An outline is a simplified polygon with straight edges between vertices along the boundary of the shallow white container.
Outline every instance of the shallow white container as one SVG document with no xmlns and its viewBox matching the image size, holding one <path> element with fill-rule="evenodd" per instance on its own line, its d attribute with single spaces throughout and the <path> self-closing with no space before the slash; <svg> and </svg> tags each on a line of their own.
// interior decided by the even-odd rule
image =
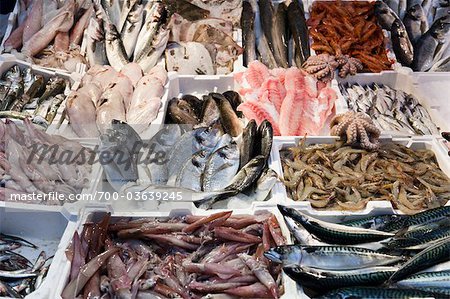
<svg viewBox="0 0 450 299">
<path fill-rule="evenodd" d="M 342 215 L 371 215 L 372 211 L 381 210 L 391 211 L 391 213 L 402 214 L 402 212 L 394 209 L 390 201 L 369 201 L 364 209 L 359 211 L 324 210 L 320 210 L 312 207 L 309 201 L 293 201 L 288 195 L 286 188 L 282 182 L 278 182 L 272 190 L 275 198 L 284 198 L 288 205 L 294 204 L 298 207 L 306 211 L 311 215 L 325 216 Z M 448 155 L 441 143 L 442 141 L 436 138 L 394 138 L 386 136 L 379 139 L 383 143 L 387 143 L 392 142 L 404 145 L 413 149 L 430 149 L 435 153 L 436 159 L 442 171 L 450 177 L 450 160 Z M 303 139 L 302 137 L 290 138 L 280 138 L 276 137 L 274 141 L 271 154 L 272 162 L 270 166 L 283 177 L 282 163 L 280 157 L 280 150 L 295 146 Z M 315 144 L 330 144 L 336 141 L 338 137 L 326 136 L 312 136 L 306 138 L 305 145 Z M 450 200 L 446 205 L 450 206 Z"/>
<path fill-rule="evenodd" d="M 149 210 L 147 211 L 143 210 L 136 212 L 113 212 L 111 220 L 114 222 L 121 218 L 132 218 L 151 217 L 161 218 L 174 217 L 188 215 L 195 215 L 206 216 L 218 212 L 217 210 L 213 211 L 206 211 L 190 207 L 180 208 L 157 212 Z M 68 282 L 71 264 L 64 255 L 64 259 L 61 261 L 59 270 L 60 278 L 54 285 L 56 285 L 50 292 L 50 298 L 61 299 L 60 295 Z M 291 244 L 292 242 L 290 234 L 281 214 L 276 208 L 260 208 L 234 211 L 232 215 L 247 214 L 254 215 L 263 212 L 270 212 L 275 215 L 280 225 L 284 237 L 286 238 L 287 244 Z M 100 219 L 105 212 L 111 212 L 111 210 L 104 208 L 91 209 L 87 208 L 82 214 L 77 224 L 77 228 L 78 232 L 81 232 L 83 228 L 83 224 L 94 219 Z M 285 299 L 298 298 L 298 294 L 297 287 L 294 281 L 292 280 L 283 273 L 282 275 L 285 290 L 284 294 L 281 298 Z M 70 241 L 64 245 L 68 246 Z"/>
<path fill-rule="evenodd" d="M 69 222 L 64 215 L 60 213 L 39 210 L 33 211 L 17 208 L 11 208 L 2 206 L 0 202 L 0 232 L 20 237 L 25 239 L 38 246 L 38 250 L 23 246 L 13 251 L 23 255 L 33 263 L 43 249 L 46 253 L 47 258 L 54 255 L 53 261 L 49 269 L 47 276 L 40 287 L 25 298 L 36 299 L 50 298 L 50 292 L 54 287 L 55 282 L 60 278 L 59 268 L 65 256 L 64 252 L 66 245 L 71 239 L 76 228 L 76 222 Z"/>
</svg>

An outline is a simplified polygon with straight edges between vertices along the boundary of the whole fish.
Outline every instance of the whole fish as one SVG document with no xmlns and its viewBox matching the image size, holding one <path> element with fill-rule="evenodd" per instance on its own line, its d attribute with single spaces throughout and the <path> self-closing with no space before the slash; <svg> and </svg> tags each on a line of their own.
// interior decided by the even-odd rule
<svg viewBox="0 0 450 299">
<path fill-rule="evenodd" d="M 3 79 L 9 83 L 9 87 L 7 92 L 0 104 L 0 111 L 10 110 L 11 107 L 18 101 L 19 101 L 24 91 L 24 84 L 19 67 L 16 65 L 7 71 L 4 75 Z"/>
<path fill-rule="evenodd" d="M 131 58 L 134 52 L 139 33 L 144 19 L 143 14 L 144 6 L 142 5 L 135 4 L 132 10 L 128 14 L 126 21 L 121 31 L 121 36 L 125 50 L 129 59 Z"/>
<path fill-rule="evenodd" d="M 394 234 L 375 230 L 365 229 L 354 227 L 350 227 L 342 225 L 325 222 L 306 215 L 292 208 L 280 205 L 277 206 L 283 216 L 292 218 L 297 221 L 309 231 L 322 241 L 332 244 L 358 244 L 383 240 L 394 236 Z"/>
<path fill-rule="evenodd" d="M 66 87 L 66 82 L 63 78 L 59 77 L 53 77 L 48 80 L 48 81 L 45 87 L 45 91 L 44 92 L 39 98 L 37 101 L 38 108 L 37 106 L 36 110 L 37 111 L 41 109 L 40 106 L 42 106 L 49 98 L 57 95 L 63 93 Z M 36 111 L 35 113 L 35 115 L 37 115 Z"/>
<path fill-rule="evenodd" d="M 336 298 L 343 299 L 349 299 L 378 298 L 394 298 L 398 299 L 421 298 L 436 298 L 432 293 L 424 291 L 412 289 L 385 288 L 376 287 L 350 287 L 332 291 L 322 296 L 316 297 L 316 299 L 332 299 Z"/>
<path fill-rule="evenodd" d="M 105 10 L 107 14 L 109 19 L 116 28 L 118 28 L 120 24 L 121 16 L 121 8 L 120 1 L 118 0 L 101 0 L 101 4 L 102 6 Z"/>
<path fill-rule="evenodd" d="M 167 116 L 171 119 L 170 120 L 178 124 L 196 125 L 200 122 L 195 112 L 194 107 L 187 101 L 184 99 L 174 98 L 169 101 L 167 112 Z M 207 126 L 211 125 L 208 122 L 206 125 Z"/>
<path fill-rule="evenodd" d="M 444 43 L 446 35 L 450 29 L 450 17 L 446 16 L 439 19 L 435 21 L 429 30 L 418 40 L 416 45 L 414 49 L 414 60 L 412 64 L 412 69 L 415 71 L 425 71 L 429 70 L 432 66 L 432 62 L 437 48 L 440 44 Z"/>
<path fill-rule="evenodd" d="M 428 29 L 427 22 L 424 10 L 420 4 L 416 4 L 410 7 L 409 7 L 404 18 L 403 19 L 403 23 L 405 27 L 412 44 L 415 45 L 418 40 Z"/>
<path fill-rule="evenodd" d="M 232 142 L 220 148 L 213 152 L 207 161 L 201 181 L 202 181 L 202 191 L 214 191 L 221 190 L 227 186 L 236 174 L 238 170 L 239 166 L 239 148 L 235 142 Z"/>
<path fill-rule="evenodd" d="M 391 38 L 393 49 L 397 59 L 401 64 L 405 66 L 409 66 L 413 62 L 414 56 L 414 49 L 404 25 L 402 24 L 400 20 L 395 20 L 391 27 Z"/>
<path fill-rule="evenodd" d="M 283 271 L 291 278 L 299 284 L 305 287 L 322 291 L 327 289 L 329 290 L 338 288 L 363 285 L 366 286 L 374 286 L 379 285 L 386 281 L 399 267 L 377 267 L 343 271 L 322 270 L 304 266 L 293 265 L 284 267 L 283 266 Z"/>
<path fill-rule="evenodd" d="M 450 260 L 450 237 L 449 237 L 434 244 L 418 253 L 405 263 L 400 268 L 397 272 L 392 275 L 389 281 L 392 282 L 396 282 L 402 280 L 410 275 L 440 263 Z"/>
<path fill-rule="evenodd" d="M 261 18 L 258 4 L 256 0 L 249 0 L 250 5 L 251 4 L 255 18 L 254 23 L 254 27 L 256 42 L 256 46 L 260 55 L 262 61 L 267 67 L 271 69 L 277 67 L 277 64 L 274 56 L 269 46 L 268 41 L 265 35 L 261 26 Z"/>
<path fill-rule="evenodd" d="M 249 160 L 253 158 L 254 154 L 254 142 L 256 137 L 257 131 L 257 126 L 256 121 L 252 119 L 247 124 L 243 131 L 240 146 L 240 167 L 243 167 Z"/>
<path fill-rule="evenodd" d="M 121 11 L 121 15 L 119 23 L 117 24 L 117 28 L 119 32 L 122 32 L 126 22 L 129 17 L 129 15 L 131 11 L 136 9 L 136 6 L 142 1 L 138 0 L 124 0 L 122 4 Z"/>
<path fill-rule="evenodd" d="M 352 220 L 341 222 L 339 224 L 348 226 L 357 227 L 368 229 L 386 231 L 385 227 L 389 224 L 389 223 L 399 221 L 406 218 L 408 216 L 392 214 L 384 215 L 372 216 L 364 218 Z"/>
<path fill-rule="evenodd" d="M 204 150 L 200 150 L 191 157 L 182 167 L 177 175 L 176 179 L 175 186 L 190 189 L 196 191 L 202 191 L 202 178 L 204 174 L 205 168 L 209 158 L 209 152 Z"/>
<path fill-rule="evenodd" d="M 397 20 L 401 22 L 401 21 L 396 12 L 391 9 L 387 4 L 382 1 L 378 1 L 375 3 L 374 10 L 375 14 L 377 17 L 378 22 L 380 26 L 384 29 L 391 32 L 392 24 Z"/>
<path fill-rule="evenodd" d="M 255 22 L 255 16 L 250 3 L 247 1 L 243 1 L 241 21 L 242 34 L 243 46 L 244 50 L 243 57 L 243 63 L 246 68 L 249 63 L 257 59 L 256 52 L 256 47 Z"/>
<path fill-rule="evenodd" d="M 211 97 L 207 96 L 206 100 L 204 100 L 204 103 L 202 108 L 201 117 L 202 123 L 206 126 L 213 126 L 217 123 L 220 123 L 220 116 L 221 116 L 219 108 L 216 101 Z"/>
<path fill-rule="evenodd" d="M 220 138 L 217 130 L 206 128 L 199 128 L 192 131 L 188 131 L 179 138 L 177 142 L 172 148 L 168 156 L 168 171 L 169 177 L 175 174 L 181 165 L 191 157 L 195 153 L 203 149 L 212 152 Z"/>
<path fill-rule="evenodd" d="M 450 215 L 450 206 L 439 207 L 434 209 L 426 210 L 422 212 L 404 217 L 402 217 L 397 220 L 387 223 L 384 229 L 386 231 L 393 231 L 408 227 L 422 225 L 439 222 L 447 219 Z"/>
<path fill-rule="evenodd" d="M 403 257 L 385 254 L 363 248 L 344 246 L 315 246 L 293 245 L 287 245 L 272 248 L 264 253 L 264 256 L 273 262 L 287 266 L 294 265 L 305 266 L 318 269 L 327 270 L 355 270 L 365 268 L 390 265 L 402 261 Z"/>
<path fill-rule="evenodd" d="M 412 288 L 421 287 L 448 287 L 450 283 L 450 270 L 446 270 L 448 271 L 426 272 L 420 273 L 412 275 L 404 279 L 397 282 L 396 285 L 402 287 L 408 287 Z"/>
<path fill-rule="evenodd" d="M 271 124 L 268 120 L 264 120 L 260 125 L 258 128 L 257 135 L 257 143 L 255 143 L 256 148 L 254 150 L 257 155 L 263 155 L 267 162 L 270 155 L 272 149 L 273 139 L 273 129 Z M 259 140 L 259 145 L 258 143 Z"/>
<path fill-rule="evenodd" d="M 276 12 L 275 10 L 272 17 L 271 33 L 272 37 L 274 50 L 274 55 L 277 62 L 278 66 L 286 68 L 288 67 L 288 42 L 285 38 L 286 30 L 287 8 L 284 2 L 277 4 Z"/>
<path fill-rule="evenodd" d="M 145 21 L 140 31 L 135 45 L 134 58 L 134 62 L 140 61 L 152 51 L 152 43 L 156 35 L 161 24 L 164 20 L 166 16 L 166 11 L 164 6 L 161 2 L 157 1 L 155 2 L 149 1 L 144 8 L 146 15 Z"/>
<path fill-rule="evenodd" d="M 440 228 L 434 229 L 429 230 L 431 231 L 423 231 L 422 233 L 418 232 L 418 236 L 421 236 L 416 238 L 412 237 L 403 236 L 397 239 L 396 238 L 386 243 L 386 246 L 394 249 L 415 250 L 422 250 L 428 247 L 432 244 L 448 237 L 450 237 L 450 228 L 445 226 Z"/>
<path fill-rule="evenodd" d="M 310 48 L 309 41 L 308 30 L 304 13 L 298 1 L 292 1 L 287 8 L 287 12 L 289 28 L 292 33 L 295 46 L 296 58 L 296 64 L 299 68 L 307 60 L 310 55 Z"/>
</svg>

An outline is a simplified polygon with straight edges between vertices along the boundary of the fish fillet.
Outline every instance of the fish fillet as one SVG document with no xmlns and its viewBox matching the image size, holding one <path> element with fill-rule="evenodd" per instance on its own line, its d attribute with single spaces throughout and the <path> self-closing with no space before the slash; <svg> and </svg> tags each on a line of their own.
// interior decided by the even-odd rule
<svg viewBox="0 0 450 299">
<path fill-rule="evenodd" d="M 275 107 L 278 112 L 280 112 L 283 101 L 286 95 L 286 89 L 277 78 L 269 77 L 262 85 L 259 91 L 259 99 L 262 101 L 268 101 L 272 103 Z"/>
<path fill-rule="evenodd" d="M 274 105 L 270 102 L 266 102 L 250 100 L 245 101 L 245 102 L 238 106 L 237 110 L 242 112 L 248 120 L 254 119 L 258 125 L 262 123 L 262 121 L 266 119 L 272 124 L 274 135 L 280 136 L 280 130 L 278 126 L 279 120 L 280 120 L 280 116 L 277 111 Z"/>
</svg>

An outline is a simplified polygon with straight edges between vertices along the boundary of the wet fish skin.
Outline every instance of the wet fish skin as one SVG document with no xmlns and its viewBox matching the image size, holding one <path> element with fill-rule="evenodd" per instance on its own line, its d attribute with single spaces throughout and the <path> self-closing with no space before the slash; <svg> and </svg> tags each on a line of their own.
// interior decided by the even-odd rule
<svg viewBox="0 0 450 299">
<path fill-rule="evenodd" d="M 107 23 L 104 24 L 106 33 L 105 36 L 105 43 L 106 55 L 108 59 L 109 63 L 115 70 L 119 72 L 125 65 L 129 63 L 128 57 L 120 35 L 117 30 L 114 24 Z"/>
<path fill-rule="evenodd" d="M 393 274 L 389 280 L 391 282 L 395 282 L 399 281 L 412 274 L 413 274 L 437 264 L 450 260 L 450 237 L 449 237 L 423 250 L 417 254 L 405 263 L 397 272 Z"/>
<path fill-rule="evenodd" d="M 260 15 L 262 30 L 267 40 L 270 49 L 273 54 L 274 52 L 274 43 L 272 34 L 271 29 L 273 25 L 273 13 L 274 15 L 272 1 L 268 0 L 259 0 L 258 3 L 260 14 Z M 275 59 L 277 59 L 275 54 L 274 53 Z"/>
<path fill-rule="evenodd" d="M 386 227 L 385 230 L 389 231 L 393 231 L 398 230 L 411 226 L 422 225 L 430 223 L 436 222 L 447 219 L 450 215 L 450 206 L 444 206 L 437 208 L 433 209 L 424 211 L 416 214 L 408 216 L 401 221 L 389 223 Z"/>
<path fill-rule="evenodd" d="M 256 155 L 261 155 L 265 158 L 266 162 L 267 163 L 270 153 L 272 149 L 273 141 L 273 129 L 271 124 L 268 120 L 264 120 L 260 125 L 258 128 L 256 140 L 257 143 L 259 140 L 259 144 L 254 144 L 258 147 L 254 149 Z"/>
<path fill-rule="evenodd" d="M 231 90 L 223 93 L 223 95 L 230 103 L 233 109 L 238 116 L 239 117 L 241 117 L 242 116 L 238 110 L 237 112 L 237 108 L 243 101 L 240 95 L 235 91 Z"/>
<path fill-rule="evenodd" d="M 393 221 L 397 221 L 406 217 L 402 215 L 391 214 L 393 215 L 386 215 L 372 216 L 360 219 L 353 220 L 342 222 L 339 224 L 343 225 L 355 227 L 385 231 L 385 226 L 387 225 Z"/>
<path fill-rule="evenodd" d="M 287 8 L 284 2 L 278 4 L 275 12 L 273 15 L 273 25 L 271 29 L 272 38 L 274 43 L 274 55 L 276 59 L 279 66 L 284 68 L 288 68 L 288 42 L 285 38 L 286 30 Z"/>
<path fill-rule="evenodd" d="M 412 44 L 408 36 L 408 34 L 404 26 L 400 20 L 395 20 L 392 25 L 391 30 L 391 38 L 393 49 L 397 59 L 401 64 L 405 66 L 409 66 L 413 62 L 414 56 L 414 49 Z"/>
<path fill-rule="evenodd" d="M 230 103 L 227 99 L 221 99 L 218 105 L 220 113 L 220 117 L 221 123 L 224 128 L 226 133 L 230 134 L 232 137 L 236 137 L 240 135 L 242 133 L 243 127 L 241 120 L 238 117 L 232 107 Z"/>
<path fill-rule="evenodd" d="M 179 124 L 183 124 L 196 125 L 200 122 L 196 115 L 194 108 L 190 104 L 190 103 L 183 99 L 174 98 L 169 101 L 168 110 L 168 115 L 171 121 Z"/>
<path fill-rule="evenodd" d="M 296 64 L 299 68 L 305 62 L 310 55 L 310 50 L 308 30 L 305 17 L 303 10 L 300 6 L 298 1 L 292 1 L 289 5 L 287 10 L 288 22 L 290 30 L 292 33 L 295 45 L 296 55 Z"/>
<path fill-rule="evenodd" d="M 243 63 L 246 68 L 251 61 L 257 60 L 256 51 L 256 36 L 254 30 L 255 30 L 254 26 L 255 18 L 251 5 L 248 1 L 243 1 L 243 6 L 242 11 L 241 22 L 243 45 L 244 50 L 243 57 Z"/>
<path fill-rule="evenodd" d="M 208 152 L 204 150 L 200 150 L 191 157 L 183 166 L 178 174 L 176 179 L 175 186 L 180 187 L 191 189 L 195 191 L 202 191 L 202 179 L 209 156 Z"/>
<path fill-rule="evenodd" d="M 280 205 L 277 206 L 283 216 L 292 218 L 298 222 L 310 232 L 323 241 L 332 244 L 342 244 L 346 245 L 357 244 L 372 242 L 383 240 L 394 236 L 394 234 L 373 230 L 345 226 L 343 225 L 333 224 L 322 221 L 306 215 L 292 208 Z"/>
<path fill-rule="evenodd" d="M 377 1 L 375 4 L 374 9 L 379 25 L 384 29 L 388 31 L 391 31 L 392 25 L 396 20 L 400 21 L 400 19 L 395 11 L 392 10 L 387 4 L 382 1 Z"/>
<path fill-rule="evenodd" d="M 60 106 L 65 99 L 65 96 L 62 94 L 55 96 L 50 107 L 49 108 L 45 117 L 46 121 L 50 124 L 52 123 L 55 117 Z"/>
<path fill-rule="evenodd" d="M 203 9 L 185 0 L 163 0 L 164 5 L 166 6 L 170 16 L 174 13 L 180 14 L 184 18 L 190 21 L 194 21 L 208 18 L 211 13 L 207 10 Z"/>
<path fill-rule="evenodd" d="M 295 265 L 283 267 L 283 271 L 291 278 L 299 284 L 305 287 L 321 290 L 321 292 L 326 289 L 330 290 L 338 288 L 363 285 L 366 286 L 375 286 L 384 283 L 399 267 L 377 267 L 364 269 L 360 269 L 352 271 L 327 271 Z"/>
<path fill-rule="evenodd" d="M 435 298 L 432 293 L 418 290 L 410 289 L 383 288 L 377 287 L 350 287 L 348 288 L 344 288 L 332 291 L 331 292 L 319 297 L 314 298 L 317 299 L 333 299 L 337 298 L 342 299 L 349 299 L 378 298 L 394 298 L 398 299 L 421 298 Z"/>
</svg>

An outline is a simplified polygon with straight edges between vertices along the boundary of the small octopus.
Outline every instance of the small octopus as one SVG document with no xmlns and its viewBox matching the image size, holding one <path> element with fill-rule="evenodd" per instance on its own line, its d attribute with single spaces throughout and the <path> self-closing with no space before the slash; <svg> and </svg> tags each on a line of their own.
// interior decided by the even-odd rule
<svg viewBox="0 0 450 299">
<path fill-rule="evenodd" d="M 338 68 L 339 64 L 336 60 L 335 56 L 324 53 L 325 54 L 320 54 L 316 56 L 310 56 L 303 66 L 306 72 L 314 76 L 315 78 L 324 82 L 330 82 L 334 77 L 335 70 Z"/>
<path fill-rule="evenodd" d="M 336 60 L 339 65 L 339 75 L 341 78 L 345 78 L 348 74 L 352 75 L 356 75 L 357 72 L 363 70 L 363 65 L 359 59 L 352 57 L 348 55 L 338 55 L 337 57 L 336 55 Z"/>
<path fill-rule="evenodd" d="M 364 113 L 351 111 L 344 114 L 336 115 L 332 120 L 330 124 L 330 131 L 331 135 L 339 136 L 347 142 L 345 143 L 369 150 L 374 150 L 379 148 L 380 144 L 378 139 L 379 139 L 381 132 L 374 124 L 371 118 Z"/>
</svg>

